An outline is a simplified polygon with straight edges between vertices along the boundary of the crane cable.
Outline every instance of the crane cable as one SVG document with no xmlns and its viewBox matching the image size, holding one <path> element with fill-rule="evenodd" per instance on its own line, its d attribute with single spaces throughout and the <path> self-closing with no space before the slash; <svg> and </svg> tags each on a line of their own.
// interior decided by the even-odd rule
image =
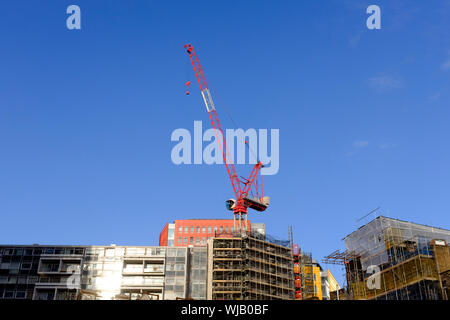
<svg viewBox="0 0 450 320">
<path fill-rule="evenodd" d="M 209 86 L 217 97 L 220 103 L 223 107 L 225 111 L 225 112 L 229 118 L 233 123 L 233 124 L 236 128 L 240 128 L 239 127 L 232 117 L 230 112 L 219 95 L 216 91 L 213 86 L 211 86 L 209 81 L 207 80 L 209 84 L 208 86 Z M 260 183 L 258 180 L 258 176 L 256 176 L 255 184 L 255 188 L 256 194 L 257 192 L 256 198 L 260 198 L 259 191 L 258 185 L 261 189 L 261 198 L 263 194 L 263 190 L 262 175 L 261 173 L 261 179 Z M 255 159 L 257 159 L 257 162 L 259 162 L 259 159 L 250 146 L 245 139 L 245 145 L 246 145 L 249 152 L 251 152 Z M 255 197 L 251 188 L 250 189 L 250 194 L 252 198 Z"/>
<path fill-rule="evenodd" d="M 208 85 L 212 90 L 214 92 L 215 96 L 217 96 L 220 103 L 223 107 L 225 111 L 225 112 L 231 121 L 232 121 L 235 128 L 239 128 L 239 127 L 232 117 L 228 109 L 219 95 L 216 91 L 213 86 L 210 85 L 210 81 L 208 80 L 207 80 L 209 84 Z M 259 161 L 258 157 L 247 142 L 248 141 L 244 141 L 248 149 L 257 161 L 257 162 Z M 206 79 L 206 76 L 205 77 Z"/>
</svg>

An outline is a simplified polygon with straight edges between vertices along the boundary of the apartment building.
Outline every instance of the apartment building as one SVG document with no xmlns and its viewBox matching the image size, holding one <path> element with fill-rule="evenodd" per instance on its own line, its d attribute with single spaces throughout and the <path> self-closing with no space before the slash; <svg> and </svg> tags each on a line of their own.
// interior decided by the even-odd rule
<svg viewBox="0 0 450 320">
<path fill-rule="evenodd" d="M 170 247 L 174 246 L 178 247 L 197 246 L 205 246 L 208 239 L 213 237 L 218 234 L 227 233 L 234 233 L 234 219 L 189 219 L 187 220 L 176 220 L 172 223 L 167 223 L 164 227 L 160 234 L 159 241 L 159 246 L 166 246 Z M 263 236 L 265 233 L 265 225 L 262 223 L 251 223 L 248 219 L 247 224 L 247 230 L 248 232 L 252 231 L 261 233 Z"/>
<path fill-rule="evenodd" d="M 208 240 L 208 283 L 207 298 L 213 300 L 268 300 L 277 299 L 292 300 L 295 296 L 292 252 L 287 241 L 277 241 L 268 237 L 262 237 L 260 233 L 250 233 L 244 236 L 238 232 L 234 234 L 223 234 Z"/>
<path fill-rule="evenodd" d="M 194 234 L 203 233 L 209 238 L 208 243 L 184 246 L 184 242 L 173 241 L 173 246 L 121 246 L 112 244 L 108 246 L 69 246 L 19 245 L 0 245 L 0 299 L 69 300 L 131 300 L 154 299 L 162 300 L 181 299 L 292 299 L 295 293 L 291 250 L 288 241 L 277 240 L 265 234 L 265 224 L 248 224 L 249 231 L 245 236 L 232 229 L 233 220 L 223 220 L 193 221 L 174 222 L 173 227 L 166 225 L 165 230 L 168 241 L 171 228 L 175 237 L 182 234 L 190 237 Z"/>
<path fill-rule="evenodd" d="M 341 252 L 337 250 L 325 258 L 327 262 L 344 265 L 346 270 L 347 286 L 347 294 L 356 300 L 447 300 L 449 295 L 448 291 L 450 270 L 450 230 L 379 216 L 345 237 L 346 252 Z"/>
<path fill-rule="evenodd" d="M 30 246 L 6 245 L 0 247 L 0 299 L 68 300 L 75 299 L 137 299 L 145 297 L 147 299 L 169 299 L 186 298 L 191 294 L 195 294 L 196 299 L 206 299 L 206 264 L 205 259 L 206 253 L 186 247 L 181 248 L 130 246 L 46 246 L 34 245 Z M 189 269 L 192 263 L 193 269 Z"/>
<path fill-rule="evenodd" d="M 331 293 L 339 290 L 340 288 L 339 284 L 330 271 L 331 270 L 327 270 L 325 271 L 321 271 L 321 286 L 322 300 L 331 300 Z"/>
</svg>

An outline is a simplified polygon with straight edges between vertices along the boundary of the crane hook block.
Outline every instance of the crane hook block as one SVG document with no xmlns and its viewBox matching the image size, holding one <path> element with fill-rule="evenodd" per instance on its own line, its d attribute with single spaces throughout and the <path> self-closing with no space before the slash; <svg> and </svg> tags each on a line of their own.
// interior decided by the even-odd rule
<svg viewBox="0 0 450 320">
<path fill-rule="evenodd" d="M 187 80 L 186 85 L 186 86 L 188 90 L 190 83 L 192 82 L 188 81 Z M 189 95 L 190 94 L 189 90 L 186 91 L 186 95 Z"/>
</svg>

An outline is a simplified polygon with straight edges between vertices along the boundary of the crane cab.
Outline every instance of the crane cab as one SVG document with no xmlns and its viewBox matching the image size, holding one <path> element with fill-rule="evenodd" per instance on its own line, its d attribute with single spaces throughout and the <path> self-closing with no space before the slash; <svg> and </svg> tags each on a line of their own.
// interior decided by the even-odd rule
<svg viewBox="0 0 450 320">
<path fill-rule="evenodd" d="M 233 211 L 234 207 L 235 207 L 236 201 L 235 199 L 229 199 L 225 201 L 226 206 L 227 210 Z"/>
</svg>

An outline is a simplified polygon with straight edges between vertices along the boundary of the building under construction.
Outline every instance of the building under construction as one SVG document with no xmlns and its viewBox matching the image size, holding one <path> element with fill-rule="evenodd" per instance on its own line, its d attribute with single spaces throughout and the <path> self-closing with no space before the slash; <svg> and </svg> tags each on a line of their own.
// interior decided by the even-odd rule
<svg viewBox="0 0 450 320">
<path fill-rule="evenodd" d="M 231 234 L 220 234 L 213 238 L 208 240 L 208 278 L 212 280 L 208 281 L 207 299 L 218 300 L 271 300 L 276 299 L 293 300 L 295 295 L 292 252 L 288 241 L 277 241 L 268 236 L 250 232 L 242 234 L 237 233 Z"/>
<path fill-rule="evenodd" d="M 300 262 L 301 282 L 302 300 L 321 300 L 322 296 L 321 273 L 322 269 L 315 259 L 313 259 L 311 253 L 301 253 L 299 261 Z"/>
<path fill-rule="evenodd" d="M 324 259 L 325 263 L 345 264 L 348 294 L 355 300 L 448 300 L 449 296 L 450 262 L 449 244 L 450 240 L 450 231 L 446 230 L 380 216 L 370 222 L 344 238 L 346 246 L 346 252 L 336 251 Z"/>
</svg>

